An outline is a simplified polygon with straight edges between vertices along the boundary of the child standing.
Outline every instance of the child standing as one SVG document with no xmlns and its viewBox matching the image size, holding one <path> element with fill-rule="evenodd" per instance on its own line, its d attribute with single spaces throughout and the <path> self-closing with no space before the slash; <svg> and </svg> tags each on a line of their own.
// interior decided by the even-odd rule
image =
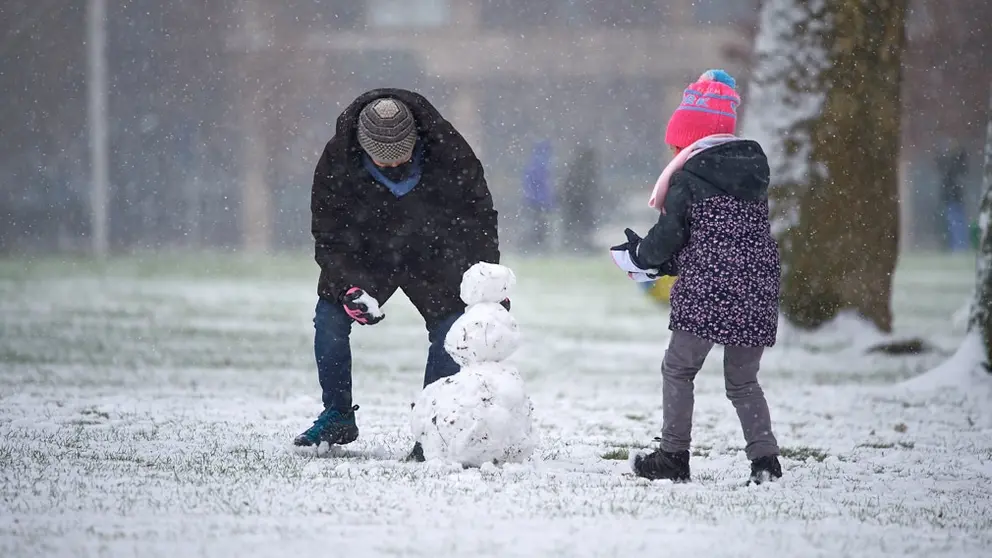
<svg viewBox="0 0 992 558">
<path fill-rule="evenodd" d="M 693 381 L 715 343 L 724 346 L 725 393 L 737 411 L 746 443 L 745 453 L 751 462 L 751 481 L 757 483 L 781 477 L 779 450 L 772 428 L 768 406 L 757 377 L 764 348 L 774 346 L 777 332 L 780 280 L 780 263 L 777 243 L 771 235 L 768 203 L 769 165 L 760 144 L 734 136 L 739 99 L 732 76 L 721 70 L 709 70 L 684 91 L 683 100 L 670 119 L 666 132 L 666 142 L 676 155 L 658 179 L 648 204 L 661 212 L 658 221 L 643 239 L 627 228 L 627 242 L 612 249 L 613 260 L 635 280 L 649 280 L 662 275 L 678 275 L 671 293 L 671 339 L 662 364 L 663 388 L 663 425 L 660 450 L 635 458 L 633 465 L 636 475 L 650 479 L 690 480 L 689 453 L 694 396 Z"/>
</svg>

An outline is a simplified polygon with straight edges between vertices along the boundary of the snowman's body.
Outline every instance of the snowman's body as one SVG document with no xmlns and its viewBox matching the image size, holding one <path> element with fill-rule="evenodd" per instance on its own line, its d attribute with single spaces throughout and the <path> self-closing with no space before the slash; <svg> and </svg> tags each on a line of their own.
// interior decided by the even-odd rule
<svg viewBox="0 0 992 558">
<path fill-rule="evenodd" d="M 504 362 L 519 346 L 518 326 L 511 314 L 499 302 L 507 298 L 516 279 L 510 269 L 496 264 L 480 263 L 466 271 L 461 286 L 461 297 L 468 306 L 464 314 L 454 324 L 445 339 L 445 348 L 462 368 L 457 375 L 437 381 L 424 389 L 414 406 L 411 421 L 414 438 L 422 444 L 425 458 L 457 462 L 467 466 L 478 466 L 487 462 L 518 462 L 529 458 L 536 444 L 536 434 L 533 427 L 533 407 L 521 377 L 514 367 Z"/>
</svg>

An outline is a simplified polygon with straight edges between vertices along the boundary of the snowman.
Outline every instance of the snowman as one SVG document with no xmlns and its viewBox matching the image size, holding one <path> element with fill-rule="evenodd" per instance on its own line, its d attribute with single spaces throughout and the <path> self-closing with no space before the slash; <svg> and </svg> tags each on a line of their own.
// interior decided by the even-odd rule
<svg viewBox="0 0 992 558">
<path fill-rule="evenodd" d="M 464 466 L 478 467 L 485 463 L 523 462 L 532 454 L 536 444 L 536 433 L 533 426 L 533 407 L 520 374 L 513 366 L 503 362 L 519 348 L 520 336 L 517 322 L 500 302 L 507 299 L 515 281 L 514 272 L 505 266 L 481 262 L 464 272 L 460 294 L 467 307 L 465 313 L 455 322 L 445 338 L 445 349 L 461 367 L 459 374 L 434 382 L 422 391 L 412 410 L 411 423 L 414 439 L 422 444 L 425 459 L 460 463 Z"/>
</svg>

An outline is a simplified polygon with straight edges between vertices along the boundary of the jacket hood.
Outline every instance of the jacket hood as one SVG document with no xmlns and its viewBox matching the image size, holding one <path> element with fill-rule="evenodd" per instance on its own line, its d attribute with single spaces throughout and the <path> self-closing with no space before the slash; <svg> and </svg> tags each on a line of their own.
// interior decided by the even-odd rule
<svg viewBox="0 0 992 558">
<path fill-rule="evenodd" d="M 692 174 L 730 196 L 747 201 L 759 201 L 767 199 L 770 174 L 767 158 L 759 144 L 752 140 L 733 140 L 704 150 L 692 156 L 684 165 L 682 170 Z"/>
</svg>

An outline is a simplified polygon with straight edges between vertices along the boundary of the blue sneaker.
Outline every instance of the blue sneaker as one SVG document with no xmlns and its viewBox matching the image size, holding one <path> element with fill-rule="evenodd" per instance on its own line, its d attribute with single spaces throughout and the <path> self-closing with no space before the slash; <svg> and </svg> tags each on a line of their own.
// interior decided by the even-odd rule
<svg viewBox="0 0 992 558">
<path fill-rule="evenodd" d="M 314 446 L 325 442 L 331 445 L 343 445 L 353 442 L 358 438 L 359 430 L 356 423 L 355 412 L 360 408 L 356 405 L 346 413 L 330 409 L 326 409 L 320 414 L 311 427 L 294 439 L 294 446 Z"/>
</svg>

